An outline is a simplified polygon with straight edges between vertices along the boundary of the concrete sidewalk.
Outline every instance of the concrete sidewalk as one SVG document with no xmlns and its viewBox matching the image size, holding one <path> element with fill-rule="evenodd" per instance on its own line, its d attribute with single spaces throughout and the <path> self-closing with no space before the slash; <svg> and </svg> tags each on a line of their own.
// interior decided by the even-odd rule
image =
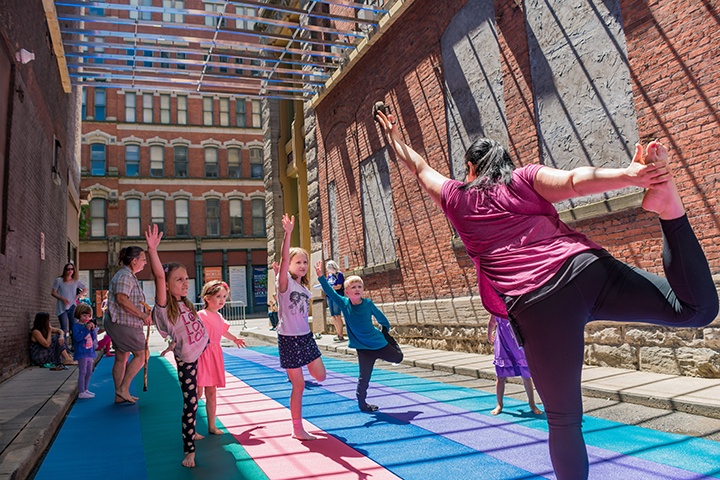
<svg viewBox="0 0 720 480">
<path fill-rule="evenodd" d="M 55 371 L 38 367 L 30 367 L 0 384 L 0 479 L 23 479 L 28 477 L 50 443 L 77 396 L 77 367 L 71 366 L 69 370 Z M 658 408 L 671 409 L 720 419 L 720 379 L 704 379 L 600 367 L 585 367 L 583 371 L 583 394 Z M 417 348 L 410 346 L 402 346 L 405 356 L 403 364 L 478 378 L 495 379 L 493 356 Z M 246 319 L 245 325 L 233 325 L 230 330 L 236 335 L 240 334 L 271 342 L 276 342 L 276 332 L 270 331 L 267 317 Z M 355 356 L 355 350 L 347 348 L 347 342 L 333 342 L 333 335 L 323 335 L 317 342 L 320 349 Z M 151 352 L 162 351 L 168 344 L 154 331 L 150 339 Z"/>
</svg>

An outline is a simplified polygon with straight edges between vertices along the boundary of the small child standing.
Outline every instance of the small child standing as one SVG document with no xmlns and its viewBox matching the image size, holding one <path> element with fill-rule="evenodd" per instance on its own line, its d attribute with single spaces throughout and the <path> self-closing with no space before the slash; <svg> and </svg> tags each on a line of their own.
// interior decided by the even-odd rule
<svg viewBox="0 0 720 480">
<path fill-rule="evenodd" d="M 388 319 L 370 299 L 363 298 L 364 290 L 364 284 L 360 276 L 349 276 L 344 283 L 345 296 L 340 296 L 323 275 L 322 268 L 322 262 L 318 262 L 315 267 L 320 284 L 328 298 L 337 304 L 344 315 L 349 340 L 348 347 L 356 349 L 358 358 L 359 374 L 356 393 L 359 409 L 364 412 L 373 412 L 378 410 L 378 406 L 366 402 L 367 391 L 376 359 L 381 359 L 391 363 L 400 363 L 403 359 L 403 354 L 397 343 L 388 333 L 390 326 Z M 373 316 L 381 326 L 382 331 L 377 329 L 372 322 Z"/>
<path fill-rule="evenodd" d="M 271 326 L 270 331 L 276 331 L 278 324 L 278 310 L 277 297 L 277 293 L 273 293 L 272 297 L 268 303 L 268 315 Z"/>
<path fill-rule="evenodd" d="M 497 406 L 491 411 L 491 415 L 497 415 L 503 411 L 503 398 L 507 377 L 521 376 L 532 413 L 539 415 L 543 413 L 536 405 L 534 400 L 533 385 L 530 373 L 524 352 L 518 345 L 510 324 L 509 320 L 491 315 L 488 325 L 488 340 L 494 345 L 494 362 L 496 373 L 496 386 Z"/>
<path fill-rule="evenodd" d="M 196 416 L 198 403 L 197 380 L 197 362 L 208 343 L 208 335 L 202 322 L 195 311 L 192 303 L 187 297 L 189 285 L 189 279 L 186 268 L 182 264 L 174 262 L 162 266 L 157 249 L 163 235 L 158 229 L 157 225 L 151 225 L 145 234 L 148 246 L 147 252 L 155 281 L 156 295 L 152 316 L 159 332 L 164 338 L 171 334 L 174 341 L 174 352 L 180 386 L 183 396 L 183 406 L 181 420 L 181 426 L 185 456 L 181 464 L 188 468 L 195 467 L 195 441 L 204 438 L 196 432 Z"/>
<path fill-rule="evenodd" d="M 93 319 L 92 308 L 85 303 L 79 303 L 74 310 L 74 316 L 78 321 L 72 324 L 72 339 L 74 346 L 74 358 L 78 364 L 78 398 L 83 399 L 88 399 L 92 398 L 96 395 L 88 390 L 90 380 L 93 370 L 93 363 L 96 356 L 95 347 L 97 344 L 97 335 Z"/>
<path fill-rule="evenodd" d="M 294 216 L 290 217 L 286 214 L 282 218 L 284 235 L 281 253 L 281 259 L 276 280 L 277 284 L 279 315 L 279 325 L 277 329 L 278 347 L 281 367 L 285 369 L 292 384 L 290 407 L 293 426 L 293 437 L 302 440 L 313 440 L 317 438 L 304 430 L 302 416 L 302 399 L 305 383 L 302 367 L 307 366 L 309 372 L 319 383 L 326 379 L 326 372 L 320 353 L 309 326 L 310 293 L 308 276 L 309 264 L 309 254 L 301 248 L 290 248 L 290 237 L 294 227 Z"/>
<path fill-rule="evenodd" d="M 215 424 L 217 404 L 217 388 L 226 386 L 223 352 L 220 343 L 222 336 L 232 341 L 239 347 L 245 347 L 245 341 L 228 332 L 230 325 L 219 312 L 225 304 L 229 295 L 229 286 L 223 281 L 216 280 L 205 283 L 201 295 L 205 308 L 197 313 L 208 332 L 209 342 L 207 347 L 198 360 L 197 382 L 199 387 L 198 396 L 202 397 L 204 391 L 206 398 L 206 409 L 209 433 L 219 435 L 223 433 Z"/>
</svg>

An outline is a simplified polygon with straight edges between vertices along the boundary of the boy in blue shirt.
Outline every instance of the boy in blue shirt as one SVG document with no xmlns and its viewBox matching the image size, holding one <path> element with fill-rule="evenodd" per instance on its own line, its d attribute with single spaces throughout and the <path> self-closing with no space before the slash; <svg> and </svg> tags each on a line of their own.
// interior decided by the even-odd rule
<svg viewBox="0 0 720 480">
<path fill-rule="evenodd" d="M 356 349 L 358 357 L 359 373 L 356 395 L 360 410 L 364 412 L 373 412 L 378 410 L 378 406 L 366 403 L 367 391 L 375 361 L 381 359 L 391 363 L 400 363 L 403 358 L 403 354 L 397 343 L 388 333 L 390 325 L 386 317 L 375 305 L 370 299 L 363 298 L 364 290 L 364 284 L 361 278 L 357 276 L 350 276 L 344 281 L 345 296 L 341 296 L 336 292 L 323 275 L 322 262 L 318 262 L 315 267 L 319 282 L 327 297 L 339 306 L 345 318 L 346 327 L 349 340 L 348 347 Z M 382 332 L 373 325 L 372 319 L 373 315 L 382 328 Z"/>
</svg>

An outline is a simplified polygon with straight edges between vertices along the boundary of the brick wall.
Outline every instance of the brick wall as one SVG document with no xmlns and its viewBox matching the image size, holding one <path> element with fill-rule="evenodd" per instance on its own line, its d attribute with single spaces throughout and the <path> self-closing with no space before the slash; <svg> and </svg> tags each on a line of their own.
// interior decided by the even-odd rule
<svg viewBox="0 0 720 480">
<path fill-rule="evenodd" d="M 0 382 L 29 363 L 29 333 L 36 311 L 48 311 L 55 320 L 55 299 L 50 296 L 51 286 L 68 259 L 67 250 L 66 212 L 68 201 L 68 178 L 79 178 L 79 169 L 75 163 L 76 95 L 63 93 L 58 69 L 48 36 L 42 2 L 6 2 L 0 12 L 0 42 L 13 63 L 14 75 L 10 122 L 7 178 L 0 179 L 7 182 L 7 215 L 6 252 L 0 254 L 0 323 L 3 333 L 0 337 Z M 53 183 L 51 173 L 55 137 L 62 147 L 59 162 L 60 186 Z M 15 52 L 21 48 L 34 52 L 35 60 L 23 65 L 15 61 Z M 44 237 L 45 260 L 41 259 L 41 233 Z"/>
<path fill-rule="evenodd" d="M 323 244 L 330 244 L 330 214 L 327 184 L 336 182 L 338 225 L 334 225 L 339 253 L 334 260 L 364 274 L 367 292 L 399 325 L 396 331 L 408 342 L 434 348 L 490 352 L 485 339 L 486 312 L 479 307 L 475 273 L 462 248 L 452 248 L 452 227 L 411 177 L 394 160 L 390 166 L 398 267 L 377 273 L 365 268 L 360 163 L 386 145 L 370 115 L 373 102 L 384 99 L 398 119 L 404 139 L 445 176 L 451 172 L 440 38 L 456 12 L 469 2 L 456 0 L 430 2 L 415 2 L 316 106 L 318 159 Z M 643 142 L 659 137 L 671 150 L 677 181 L 692 223 L 705 250 L 713 273 L 720 274 L 720 222 L 716 195 L 720 166 L 713 140 L 720 134 L 720 85 L 716 80 L 720 68 L 710 53 L 720 51 L 720 39 L 703 33 L 717 29 L 717 16 L 702 2 L 645 2 L 619 0 L 619 10 L 624 33 L 638 135 Z M 720 376 L 720 329 L 713 327 L 677 334 L 663 328 L 594 324 L 588 329 L 587 362 L 703 376 Z M 541 154 L 525 15 L 520 2 L 494 2 L 494 17 L 500 52 L 509 153 L 522 164 L 538 162 Z M 624 261 L 661 274 L 661 237 L 656 216 L 633 207 L 571 224 Z M 664 352 L 660 338 L 672 338 Z M 560 9 L 563 2 L 552 2 Z"/>
</svg>

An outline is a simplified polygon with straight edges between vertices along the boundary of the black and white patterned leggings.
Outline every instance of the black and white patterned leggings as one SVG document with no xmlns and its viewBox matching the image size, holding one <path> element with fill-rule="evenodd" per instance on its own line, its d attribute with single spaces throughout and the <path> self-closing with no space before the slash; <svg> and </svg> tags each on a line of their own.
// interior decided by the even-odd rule
<svg viewBox="0 0 720 480">
<path fill-rule="evenodd" d="M 184 362 L 176 356 L 175 358 L 177 366 L 178 378 L 183 396 L 183 408 L 181 421 L 184 453 L 187 454 L 195 451 L 196 415 L 198 406 L 197 387 L 197 382 L 196 378 L 197 372 L 197 361 L 193 362 Z"/>
</svg>

